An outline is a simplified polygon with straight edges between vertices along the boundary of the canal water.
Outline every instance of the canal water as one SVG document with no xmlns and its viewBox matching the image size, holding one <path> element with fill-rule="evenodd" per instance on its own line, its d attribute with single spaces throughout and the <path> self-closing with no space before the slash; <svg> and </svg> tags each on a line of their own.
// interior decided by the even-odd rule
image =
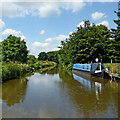
<svg viewBox="0 0 120 120">
<path fill-rule="evenodd" d="M 38 72 L 31 75 L 25 78 L 18 79 L 14 80 L 10 80 L 6 82 L 0 86 L 0 90 L 2 87 L 2 96 L 0 96 L 0 100 L 2 101 L 2 117 L 5 118 L 118 118 L 118 112 L 119 114 L 118 105 L 118 87 L 120 83 L 116 81 L 111 81 L 107 79 L 97 78 L 92 77 L 81 74 L 81 76 L 78 72 L 74 71 L 72 75 L 67 74 L 66 72 L 60 69 L 56 68 L 54 69 L 41 74 L 41 73 Z"/>
</svg>

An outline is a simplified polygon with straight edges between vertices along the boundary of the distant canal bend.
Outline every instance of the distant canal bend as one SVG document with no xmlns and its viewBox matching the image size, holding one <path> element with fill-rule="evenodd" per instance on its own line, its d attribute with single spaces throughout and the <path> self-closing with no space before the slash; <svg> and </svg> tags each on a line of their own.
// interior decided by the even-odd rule
<svg viewBox="0 0 120 120">
<path fill-rule="evenodd" d="M 84 75 L 81 76 L 75 71 L 72 76 L 71 76 L 64 71 L 61 70 L 57 68 L 53 69 L 53 70 L 42 73 L 35 73 L 32 75 L 28 77 L 16 80 L 11 80 L 4 83 L 0 86 L 2 89 L 2 96 L 0 96 L 0 98 L 3 102 L 2 107 L 2 117 L 5 118 L 118 118 L 118 87 L 120 83 L 114 81 L 114 82 L 106 79 L 102 79 L 98 78 L 88 77 Z"/>
</svg>

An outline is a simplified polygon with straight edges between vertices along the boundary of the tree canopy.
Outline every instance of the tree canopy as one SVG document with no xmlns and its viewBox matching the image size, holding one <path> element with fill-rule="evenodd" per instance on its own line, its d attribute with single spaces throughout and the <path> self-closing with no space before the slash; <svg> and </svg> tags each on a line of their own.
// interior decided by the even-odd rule
<svg viewBox="0 0 120 120">
<path fill-rule="evenodd" d="M 2 60 L 7 62 L 10 61 L 14 61 L 12 62 L 19 61 L 24 63 L 27 62 L 27 56 L 29 51 L 27 49 L 26 42 L 19 37 L 14 36 L 10 35 L 3 41 L 2 42 Z"/>
<path fill-rule="evenodd" d="M 64 63 L 62 64 L 67 65 L 71 63 L 83 63 L 94 62 L 95 58 L 99 58 L 100 61 L 107 62 L 110 60 L 108 52 L 108 45 L 110 44 L 110 40 L 111 34 L 107 27 L 103 25 L 96 25 L 92 24 L 92 26 L 89 21 L 85 21 L 84 24 L 84 26 L 77 27 L 77 31 L 73 33 L 69 36 L 69 38 L 64 41 L 61 41 L 61 45 L 62 45 L 61 49 L 60 49 L 59 62 Z"/>
<path fill-rule="evenodd" d="M 112 48 L 110 52 L 111 56 L 112 59 L 116 62 L 120 62 L 120 7 L 118 8 L 118 12 L 114 11 L 117 15 L 118 16 L 118 20 L 114 20 L 114 21 L 117 25 L 117 28 L 116 29 L 112 29 L 112 33 L 111 31 L 112 34 L 111 47 Z M 119 5 L 120 6 L 120 2 L 118 3 Z"/>
<path fill-rule="evenodd" d="M 46 53 L 44 52 L 40 52 L 38 56 L 38 60 L 44 60 L 53 61 L 57 63 L 58 63 L 58 55 L 59 51 L 51 51 Z"/>
<path fill-rule="evenodd" d="M 34 55 L 28 55 L 27 58 L 29 60 L 26 62 L 32 64 L 36 62 L 36 59 Z"/>
<path fill-rule="evenodd" d="M 47 52 L 47 60 L 56 62 L 57 64 L 58 62 L 58 51 L 50 51 L 52 52 Z"/>
<path fill-rule="evenodd" d="M 47 60 L 47 56 L 46 52 L 41 52 L 40 54 L 39 52 L 38 59 L 39 60 Z"/>
</svg>

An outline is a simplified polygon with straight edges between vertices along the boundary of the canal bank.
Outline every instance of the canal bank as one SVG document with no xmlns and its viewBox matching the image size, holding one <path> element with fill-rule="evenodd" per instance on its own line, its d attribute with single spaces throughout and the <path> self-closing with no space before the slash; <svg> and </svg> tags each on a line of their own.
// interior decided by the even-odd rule
<svg viewBox="0 0 120 120">
<path fill-rule="evenodd" d="M 2 95 L 0 98 L 2 101 L 2 114 L 3 118 L 57 118 L 117 118 L 119 113 L 118 106 L 118 90 L 119 82 L 103 79 L 92 77 L 88 77 L 83 75 L 81 76 L 76 73 L 72 73 L 72 76 L 70 75 L 65 71 L 59 68 L 55 68 L 55 69 L 48 71 L 40 73 L 34 73 L 31 75 L 25 78 L 15 80 L 8 81 L 2 84 L 0 87 L 2 87 Z"/>
<path fill-rule="evenodd" d="M 45 70 L 50 70 L 57 66 L 58 65 L 54 62 L 48 61 L 38 61 L 38 62 L 31 64 L 25 64 L 17 63 L 17 62 L 15 63 L 11 62 L 7 63 L 3 63 L 2 66 L 2 82 L 6 82 L 5 81 L 13 79 L 18 78 L 25 76 L 25 74 L 34 72 L 38 70 L 40 72 L 47 71 Z"/>
</svg>

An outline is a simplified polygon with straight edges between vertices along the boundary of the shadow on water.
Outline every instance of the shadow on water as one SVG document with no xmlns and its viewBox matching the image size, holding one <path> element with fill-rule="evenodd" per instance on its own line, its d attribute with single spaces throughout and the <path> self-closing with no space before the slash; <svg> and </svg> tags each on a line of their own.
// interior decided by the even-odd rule
<svg viewBox="0 0 120 120">
<path fill-rule="evenodd" d="M 8 105 L 6 106 L 12 107 L 10 106 L 14 106 L 14 104 L 16 104 L 23 103 L 25 98 L 26 93 L 27 85 L 28 80 L 25 78 L 22 79 L 12 80 L 8 81 L 10 82 L 5 82 L 2 86 L 2 100 Z"/>
</svg>

